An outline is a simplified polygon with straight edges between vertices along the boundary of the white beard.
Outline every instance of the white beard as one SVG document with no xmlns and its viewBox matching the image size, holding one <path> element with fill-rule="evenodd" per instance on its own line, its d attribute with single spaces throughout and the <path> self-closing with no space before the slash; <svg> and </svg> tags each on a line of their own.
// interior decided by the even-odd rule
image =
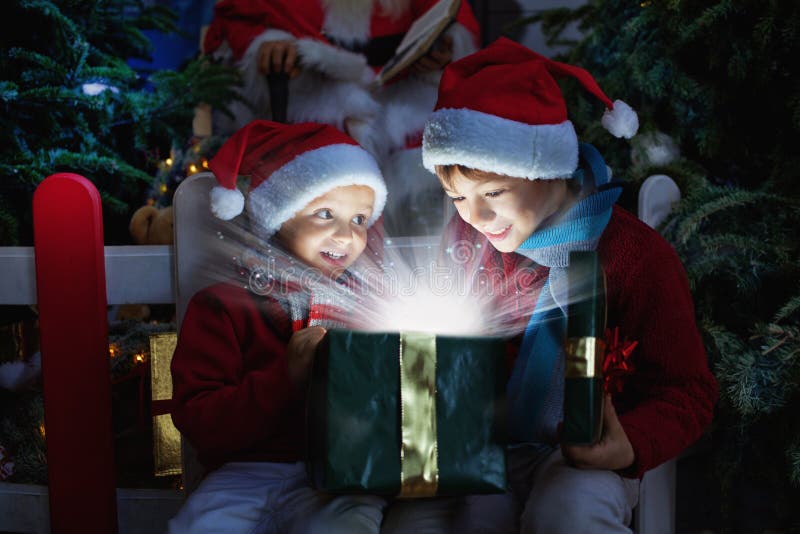
<svg viewBox="0 0 800 534">
<path fill-rule="evenodd" d="M 411 0 L 321 0 L 322 5 L 325 12 L 325 17 L 322 29 L 323 33 L 347 44 L 366 42 L 370 36 L 369 32 L 373 6 L 377 4 L 381 12 L 394 18 L 402 14 L 409 6 Z"/>
</svg>

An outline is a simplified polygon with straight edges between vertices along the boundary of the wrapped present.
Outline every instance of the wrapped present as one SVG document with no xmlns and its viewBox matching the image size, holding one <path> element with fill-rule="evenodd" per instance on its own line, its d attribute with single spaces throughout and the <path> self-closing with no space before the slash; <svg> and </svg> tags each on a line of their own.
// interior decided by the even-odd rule
<svg viewBox="0 0 800 534">
<path fill-rule="evenodd" d="M 172 401 L 172 381 L 170 368 L 171 360 L 177 344 L 177 332 L 153 334 L 150 337 L 151 375 L 151 392 L 152 398 L 151 413 L 153 417 L 153 442 L 154 472 L 155 476 L 163 476 L 176 475 L 182 473 L 181 454 L 181 437 L 179 432 L 172 422 L 170 414 Z"/>
<path fill-rule="evenodd" d="M 571 444 L 590 444 L 599 440 L 602 432 L 603 410 L 603 368 L 605 352 L 605 343 L 602 337 L 604 333 L 606 320 L 605 279 L 596 251 L 571 251 L 567 273 L 568 280 L 567 333 L 565 347 L 566 362 L 565 369 L 564 418 L 562 429 L 562 441 Z"/>
<path fill-rule="evenodd" d="M 319 347 L 314 364 L 309 401 L 309 473 L 317 488 L 331 493 L 361 493 L 397 496 L 407 498 L 504 492 L 506 484 L 502 400 L 505 387 L 504 344 L 501 339 L 448 337 L 414 333 L 364 333 L 342 330 L 329 330 Z"/>
</svg>

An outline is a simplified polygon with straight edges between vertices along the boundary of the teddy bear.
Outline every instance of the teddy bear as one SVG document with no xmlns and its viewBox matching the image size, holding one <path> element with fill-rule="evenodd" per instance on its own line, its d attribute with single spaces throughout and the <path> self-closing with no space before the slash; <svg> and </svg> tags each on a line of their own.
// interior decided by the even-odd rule
<svg viewBox="0 0 800 534">
<path fill-rule="evenodd" d="M 141 245 L 171 245 L 173 241 L 173 210 L 171 206 L 160 208 L 150 205 L 146 205 L 137 209 L 132 215 L 129 226 L 129 231 L 134 243 Z M 147 320 L 152 318 L 153 309 L 148 304 L 126 304 L 118 307 L 115 316 L 116 320 Z"/>
<path fill-rule="evenodd" d="M 171 206 L 163 208 L 157 208 L 154 206 L 146 205 L 137 209 L 132 216 L 129 226 L 129 231 L 134 242 L 141 245 L 169 245 L 173 243 L 173 210 Z"/>
</svg>

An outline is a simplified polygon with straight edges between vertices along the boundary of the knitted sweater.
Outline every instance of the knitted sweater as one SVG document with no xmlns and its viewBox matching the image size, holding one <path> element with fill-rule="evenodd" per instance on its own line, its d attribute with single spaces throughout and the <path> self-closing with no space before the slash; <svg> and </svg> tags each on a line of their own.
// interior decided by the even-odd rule
<svg viewBox="0 0 800 534">
<path fill-rule="evenodd" d="M 695 323 L 693 303 L 684 270 L 674 250 L 661 236 L 622 208 L 614 205 L 612 217 L 596 247 L 607 278 L 607 323 L 610 328 L 619 327 L 620 336 L 639 342 L 631 357 L 635 372 L 626 378 L 622 392 L 613 396 L 613 401 L 623 427 L 636 455 L 635 465 L 624 472 L 626 476 L 641 477 L 644 472 L 677 455 L 700 436 L 712 419 L 718 391 L 717 384 L 708 367 L 705 351 Z M 487 243 L 484 237 L 459 220 L 453 223 L 453 238 L 482 244 L 485 256 L 480 259 L 484 267 L 502 269 L 507 277 L 529 263 L 528 259 L 515 253 L 501 254 Z M 515 282 L 520 291 L 505 297 L 504 309 L 518 309 L 523 316 L 530 317 L 547 274 L 547 268 L 533 265 L 533 272 Z M 519 338 L 510 351 L 519 350 Z M 513 355 L 508 364 L 513 367 Z"/>
<path fill-rule="evenodd" d="M 325 302 L 316 302 L 314 297 L 299 289 L 260 296 L 239 285 L 220 283 L 201 290 L 190 301 L 182 322 L 178 342 L 171 366 L 173 382 L 173 404 L 172 417 L 175 425 L 197 450 L 199 460 L 208 470 L 230 461 L 294 462 L 304 458 L 306 391 L 293 386 L 289 378 L 286 354 L 289 340 L 294 332 L 309 325 L 338 326 L 344 314 Z"/>
</svg>

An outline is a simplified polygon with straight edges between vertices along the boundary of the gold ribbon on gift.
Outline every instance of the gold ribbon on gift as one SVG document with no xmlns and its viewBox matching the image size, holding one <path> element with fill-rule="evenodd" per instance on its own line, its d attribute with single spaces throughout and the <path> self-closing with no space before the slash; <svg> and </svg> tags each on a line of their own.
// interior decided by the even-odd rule
<svg viewBox="0 0 800 534">
<path fill-rule="evenodd" d="M 153 448 L 155 465 L 154 472 L 156 476 L 164 476 L 180 474 L 182 470 L 181 457 L 181 441 L 179 432 L 172 423 L 169 407 L 172 399 L 172 383 L 170 365 L 177 341 L 177 334 L 173 333 L 151 334 L 150 339 L 151 395 L 153 408 Z M 167 409 L 157 409 L 163 407 Z"/>
<path fill-rule="evenodd" d="M 436 419 L 436 338 L 434 334 L 414 333 L 400 333 L 400 388 L 402 441 L 401 452 L 401 488 L 399 497 L 406 498 L 432 497 L 436 495 L 438 484 L 437 432 Z"/>
<path fill-rule="evenodd" d="M 565 378 L 581 378 L 602 377 L 603 358 L 605 353 L 605 343 L 602 339 L 595 337 L 581 337 L 577 338 L 568 338 L 565 343 L 564 347 L 566 359 Z"/>
</svg>

